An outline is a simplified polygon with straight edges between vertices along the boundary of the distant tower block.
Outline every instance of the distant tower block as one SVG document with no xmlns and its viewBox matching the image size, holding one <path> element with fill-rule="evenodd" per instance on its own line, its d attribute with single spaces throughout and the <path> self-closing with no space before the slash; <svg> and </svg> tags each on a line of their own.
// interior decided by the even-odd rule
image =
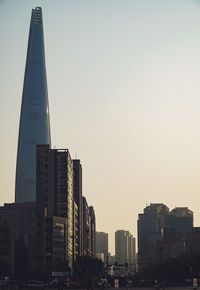
<svg viewBox="0 0 200 290">
<path fill-rule="evenodd" d="M 45 62 L 44 41 L 43 31 L 42 10 L 40 7 L 36 7 L 32 12 L 29 35 L 24 82 L 21 109 L 18 144 L 15 191 L 15 200 L 17 203 L 26 202 L 32 202 L 36 201 L 36 144 L 51 144 L 50 129 L 49 110 L 47 86 L 46 71 Z"/>
</svg>

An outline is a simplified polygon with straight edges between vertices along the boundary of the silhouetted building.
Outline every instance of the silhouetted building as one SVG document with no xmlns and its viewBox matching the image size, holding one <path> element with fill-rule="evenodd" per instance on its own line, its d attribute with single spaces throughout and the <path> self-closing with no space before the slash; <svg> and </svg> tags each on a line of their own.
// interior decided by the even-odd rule
<svg viewBox="0 0 200 290">
<path fill-rule="evenodd" d="M 15 242 L 13 238 L 13 232 L 10 223 L 7 219 L 3 221 L 0 213 L 0 263 L 1 275 L 9 275 L 9 273 L 14 273 L 15 271 Z M 0 207 L 0 211 L 1 213 L 1 209 Z"/>
<path fill-rule="evenodd" d="M 95 256 L 96 250 L 96 221 L 95 214 L 94 210 L 92 206 L 89 207 L 87 201 L 85 197 L 82 197 L 83 211 L 83 255 Z"/>
<path fill-rule="evenodd" d="M 51 144 L 50 129 L 49 110 L 45 62 L 44 43 L 43 29 L 42 16 L 42 12 L 41 8 L 37 7 L 32 10 L 32 14 L 30 26 L 28 46 L 25 73 L 21 109 L 17 157 L 15 193 L 15 200 L 17 203 L 24 202 L 36 202 L 36 144 Z"/>
<path fill-rule="evenodd" d="M 0 228 L 2 231 L 0 237 L 0 257 L 4 257 L 8 268 L 6 275 L 14 275 L 20 279 L 43 279 L 52 275 L 52 272 L 67 272 L 70 270 L 66 262 L 68 253 L 67 250 L 67 219 L 63 217 L 57 217 L 55 216 L 47 217 L 47 212 L 45 208 L 40 207 L 35 203 L 22 203 L 18 204 L 5 204 L 4 207 L 0 207 Z"/>
<path fill-rule="evenodd" d="M 18 204 L 6 204 L 0 208 L 0 228 L 5 230 L 1 232 L 0 245 L 0 256 L 5 255 L 8 266 L 8 274 L 14 274 L 17 278 L 26 279 L 39 279 L 43 278 L 46 272 L 46 258 L 45 239 L 46 241 L 45 232 L 45 209 L 38 208 L 35 203 L 22 203 Z"/>
<path fill-rule="evenodd" d="M 89 209 L 88 204 L 86 199 L 83 195 L 82 199 L 83 209 L 83 255 L 90 255 L 90 226 Z"/>
<path fill-rule="evenodd" d="M 136 271 L 136 248 L 135 237 L 132 236 L 134 235 L 130 235 L 132 234 L 128 232 L 128 257 L 127 261 L 129 268 L 129 272 L 130 270 L 132 275 L 133 271 Z"/>
<path fill-rule="evenodd" d="M 115 256 L 116 262 L 120 265 L 128 264 L 129 266 L 133 267 L 134 262 L 135 258 L 135 240 L 129 231 L 121 230 L 117 230 L 115 233 Z"/>
<path fill-rule="evenodd" d="M 83 255 L 83 214 L 82 195 L 82 167 L 80 161 L 81 160 L 75 159 L 77 160 L 73 160 L 73 186 L 74 196 L 74 200 L 77 206 L 78 224 L 78 251 L 77 249 L 78 255 Z"/>
<path fill-rule="evenodd" d="M 108 261 L 109 265 L 114 265 L 115 263 L 115 255 L 111 255 L 111 253 L 108 253 Z"/>
<path fill-rule="evenodd" d="M 108 233 L 102 232 L 96 232 L 96 253 L 98 257 L 101 257 L 102 261 L 106 263 L 107 262 L 108 252 Z"/>
<path fill-rule="evenodd" d="M 59 217 L 63 217 L 67 219 L 67 226 L 66 237 L 67 253 L 66 260 L 70 268 L 72 268 L 73 257 L 74 221 L 74 212 L 73 189 L 73 163 L 68 150 L 66 149 L 50 149 L 49 145 L 38 145 L 37 148 L 37 201 L 39 205 L 47 208 L 47 213 L 48 217 L 55 216 Z"/>
<path fill-rule="evenodd" d="M 186 207 L 177 207 L 170 211 L 169 215 L 166 216 L 163 231 L 162 240 L 157 242 L 157 263 L 162 263 L 186 253 L 186 242 L 188 235 L 192 234 L 193 228 L 193 212 Z"/>
<path fill-rule="evenodd" d="M 78 207 L 75 201 L 74 202 L 73 220 L 74 222 L 73 231 L 73 258 L 75 262 L 76 258 L 79 254 L 79 244 L 80 246 L 79 239 L 80 236 L 79 231 L 79 222 L 78 211 Z"/>
<path fill-rule="evenodd" d="M 193 225 L 193 212 L 186 207 L 177 207 L 170 211 L 170 212 L 168 216 L 166 216 L 165 223 L 165 228 L 170 228 L 174 229 L 176 237 L 185 237 L 187 234 L 192 233 Z"/>
<path fill-rule="evenodd" d="M 127 258 L 128 248 L 127 231 L 121 230 L 119 230 L 115 232 L 115 254 L 116 262 L 121 265 L 127 263 L 128 257 Z"/>
<path fill-rule="evenodd" d="M 144 209 L 144 213 L 138 215 L 138 263 L 139 271 L 143 270 L 150 267 L 152 265 L 157 263 L 157 241 L 160 241 L 162 238 L 162 231 L 164 227 L 166 217 L 169 213 L 168 207 L 163 204 L 155 203 L 156 204 L 151 204 Z"/>
<path fill-rule="evenodd" d="M 90 239 L 89 246 L 89 252 L 91 256 L 95 256 L 96 254 L 96 219 L 94 209 L 91 205 L 89 208 L 89 238 Z"/>
<path fill-rule="evenodd" d="M 52 216 L 46 218 L 46 269 L 47 277 L 50 277 L 52 274 L 52 272 L 68 272 L 69 270 L 68 266 L 66 263 L 68 253 L 67 252 L 67 219 L 62 217 Z"/>
<path fill-rule="evenodd" d="M 194 227 L 192 233 L 189 233 L 186 238 L 186 249 L 187 253 L 190 257 L 200 255 L 200 227 Z"/>
</svg>

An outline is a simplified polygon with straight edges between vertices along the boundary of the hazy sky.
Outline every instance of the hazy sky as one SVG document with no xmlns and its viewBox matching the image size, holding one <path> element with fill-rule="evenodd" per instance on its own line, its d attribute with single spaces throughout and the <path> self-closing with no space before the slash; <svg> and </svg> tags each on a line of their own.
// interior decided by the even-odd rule
<svg viewBox="0 0 200 290">
<path fill-rule="evenodd" d="M 14 201 L 14 188 L 17 144 L 20 110 L 26 53 L 31 10 L 36 6 L 42 6 L 45 35 L 46 57 L 52 140 L 52 144 L 59 148 L 69 148 L 72 158 L 80 157 L 83 168 L 83 192 L 89 203 L 94 206 L 97 220 L 97 230 L 108 232 L 110 240 L 110 250 L 114 253 L 114 230 L 125 229 L 131 231 L 135 237 L 137 230 L 136 223 L 138 213 L 142 212 L 144 207 L 151 202 L 162 202 L 172 208 L 176 206 L 187 206 L 194 211 L 195 225 L 200 225 L 200 41 L 200 1 L 194 0 L 45 0 L 41 1 L 23 0 L 0 0 L 0 129 L 0 204 Z"/>
</svg>

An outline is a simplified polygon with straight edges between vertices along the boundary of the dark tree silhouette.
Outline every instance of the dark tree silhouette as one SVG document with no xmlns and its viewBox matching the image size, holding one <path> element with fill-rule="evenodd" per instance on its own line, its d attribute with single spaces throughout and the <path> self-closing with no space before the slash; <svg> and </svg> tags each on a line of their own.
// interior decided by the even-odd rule
<svg viewBox="0 0 200 290">
<path fill-rule="evenodd" d="M 93 284 L 104 276 L 105 273 L 104 268 L 103 262 L 100 259 L 89 256 L 79 256 L 75 262 L 74 265 L 74 271 L 73 276 L 74 274 L 74 279 L 80 283 L 87 285 L 89 284 L 87 283 L 93 283 Z"/>
</svg>

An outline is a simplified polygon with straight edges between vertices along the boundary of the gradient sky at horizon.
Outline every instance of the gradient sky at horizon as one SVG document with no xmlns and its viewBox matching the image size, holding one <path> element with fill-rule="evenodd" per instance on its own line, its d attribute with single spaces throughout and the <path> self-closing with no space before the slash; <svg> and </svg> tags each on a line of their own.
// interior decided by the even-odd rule
<svg viewBox="0 0 200 290">
<path fill-rule="evenodd" d="M 118 229 L 129 230 L 135 237 L 137 233 L 137 215 L 142 212 L 144 207 L 151 202 L 162 202 L 171 209 L 176 206 L 188 206 L 194 213 L 195 225 L 200 227 L 200 71 L 200 0 L 70 0 L 49 1 L 41 0 L 0 0 L 0 6 L 0 74 L 1 78 L 0 95 L 0 143 L 1 147 L 0 162 L 0 204 L 14 201 L 14 189 L 17 143 L 22 91 L 31 9 L 37 6 L 43 7 L 43 19 L 45 35 L 46 61 L 51 123 L 52 144 L 58 148 L 69 148 L 72 158 L 80 158 L 83 168 L 83 193 L 95 209 L 97 220 L 97 230 L 109 232 L 110 250 L 114 254 L 114 231 Z"/>
</svg>

